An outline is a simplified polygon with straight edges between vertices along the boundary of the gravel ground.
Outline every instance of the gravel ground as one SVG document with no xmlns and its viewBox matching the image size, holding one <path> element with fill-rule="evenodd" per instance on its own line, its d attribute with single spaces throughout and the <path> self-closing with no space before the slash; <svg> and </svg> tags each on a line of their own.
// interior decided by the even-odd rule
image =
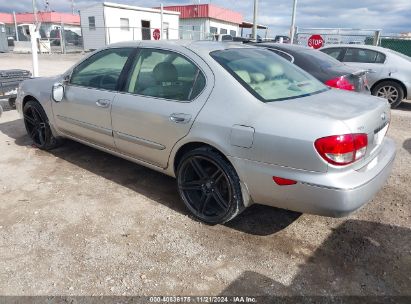
<svg viewBox="0 0 411 304">
<path fill-rule="evenodd" d="M 6 110 L 0 120 L 0 295 L 276 295 L 411 295 L 411 103 L 405 103 L 400 109 L 392 111 L 392 123 L 388 133 L 397 143 L 398 152 L 391 178 L 371 203 L 348 217 L 336 219 L 303 214 L 255 205 L 244 212 L 240 217 L 225 225 L 208 226 L 200 223 L 191 217 L 178 197 L 175 180 L 140 166 L 71 141 L 50 153 L 34 149 L 15 110 Z M 40 57 L 40 71 L 43 76 L 65 71 L 80 55 L 61 56 L 53 55 Z M 30 56 L 1 54 L 0 61 L 2 68 L 30 67 Z"/>
</svg>

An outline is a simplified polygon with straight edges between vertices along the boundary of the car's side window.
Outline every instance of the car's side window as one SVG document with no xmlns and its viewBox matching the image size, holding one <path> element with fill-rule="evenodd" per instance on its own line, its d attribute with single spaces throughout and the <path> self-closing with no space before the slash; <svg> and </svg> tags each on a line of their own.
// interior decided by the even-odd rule
<svg viewBox="0 0 411 304">
<path fill-rule="evenodd" d="M 177 53 L 169 51 L 154 49 L 141 49 L 138 56 L 134 60 L 126 86 L 125 91 L 129 93 L 182 101 L 190 101 L 199 95 L 205 86 L 205 77 L 199 68 L 189 60 L 183 56 Z"/>
<path fill-rule="evenodd" d="M 116 90 L 119 77 L 129 56 L 134 49 L 130 48 L 107 49 L 99 52 L 78 65 L 73 71 L 70 81 L 70 84 L 74 85 L 107 90 Z"/>
<path fill-rule="evenodd" d="M 348 48 L 344 56 L 343 62 L 348 62 L 369 63 L 383 63 L 385 60 L 385 55 L 375 51 L 366 49 L 356 48 Z"/>
<path fill-rule="evenodd" d="M 340 48 L 330 48 L 326 49 L 320 50 L 327 54 L 336 59 L 338 59 L 340 55 L 342 49 Z"/>
</svg>

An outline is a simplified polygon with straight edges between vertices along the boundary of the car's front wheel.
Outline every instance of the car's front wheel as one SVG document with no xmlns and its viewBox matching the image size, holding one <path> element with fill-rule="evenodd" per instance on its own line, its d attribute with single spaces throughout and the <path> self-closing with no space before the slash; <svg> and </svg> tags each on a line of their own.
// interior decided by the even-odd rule
<svg viewBox="0 0 411 304">
<path fill-rule="evenodd" d="M 227 222 L 239 214 L 244 208 L 242 195 L 239 177 L 230 163 L 223 158 L 219 153 L 208 147 L 193 150 L 184 155 L 178 166 L 177 173 L 178 188 L 181 197 L 188 209 L 193 213 L 195 217 L 209 224 L 217 224 Z"/>
<path fill-rule="evenodd" d="M 376 85 L 372 92 L 373 95 L 387 99 L 391 106 L 391 108 L 397 108 L 404 98 L 404 91 L 402 87 L 399 83 L 392 81 L 384 81 Z"/>
<path fill-rule="evenodd" d="M 30 100 L 24 105 L 23 110 L 23 114 L 25 127 L 28 134 L 32 140 L 35 146 L 41 149 L 45 150 L 49 150 L 55 148 L 59 144 L 59 140 L 53 136 L 52 132 L 50 128 L 49 121 L 45 112 L 41 105 L 35 100 Z"/>
</svg>

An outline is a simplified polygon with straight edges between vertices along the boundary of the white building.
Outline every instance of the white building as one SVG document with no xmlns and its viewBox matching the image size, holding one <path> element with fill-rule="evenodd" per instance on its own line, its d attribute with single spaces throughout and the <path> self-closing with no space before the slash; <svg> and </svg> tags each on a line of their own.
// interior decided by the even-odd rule
<svg viewBox="0 0 411 304">
<path fill-rule="evenodd" d="M 220 34 L 226 34 L 235 37 L 240 35 L 239 28 L 243 21 L 243 17 L 240 13 L 211 4 L 194 4 L 190 5 L 165 6 L 164 9 L 173 11 L 180 12 L 180 38 L 185 39 L 204 39 L 211 35 Z"/>
<path fill-rule="evenodd" d="M 103 2 L 80 11 L 80 19 L 83 37 L 84 49 L 97 49 L 111 43 L 134 40 L 153 40 L 159 38 L 158 34 L 161 28 L 161 9 L 146 8 L 112 3 L 107 2 Z M 163 33 L 161 39 L 179 39 L 179 12 L 163 10 Z"/>
</svg>

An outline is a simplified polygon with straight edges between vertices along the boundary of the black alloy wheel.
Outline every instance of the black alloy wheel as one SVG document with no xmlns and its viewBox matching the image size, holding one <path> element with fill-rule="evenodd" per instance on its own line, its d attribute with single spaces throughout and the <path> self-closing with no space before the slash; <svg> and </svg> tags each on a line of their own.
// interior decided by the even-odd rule
<svg viewBox="0 0 411 304">
<path fill-rule="evenodd" d="M 23 114 L 26 131 L 32 140 L 35 146 L 41 149 L 45 150 L 49 150 L 57 146 L 58 142 L 56 138 L 52 134 L 49 124 L 47 116 L 42 107 L 37 101 L 28 101 L 24 106 L 23 110 Z"/>
<path fill-rule="evenodd" d="M 210 224 L 224 223 L 235 217 L 244 209 L 239 179 L 233 167 L 216 152 L 208 148 L 198 148 L 186 154 L 181 161 L 177 171 L 178 186 L 180 195 L 189 210 L 200 220 Z"/>
</svg>

